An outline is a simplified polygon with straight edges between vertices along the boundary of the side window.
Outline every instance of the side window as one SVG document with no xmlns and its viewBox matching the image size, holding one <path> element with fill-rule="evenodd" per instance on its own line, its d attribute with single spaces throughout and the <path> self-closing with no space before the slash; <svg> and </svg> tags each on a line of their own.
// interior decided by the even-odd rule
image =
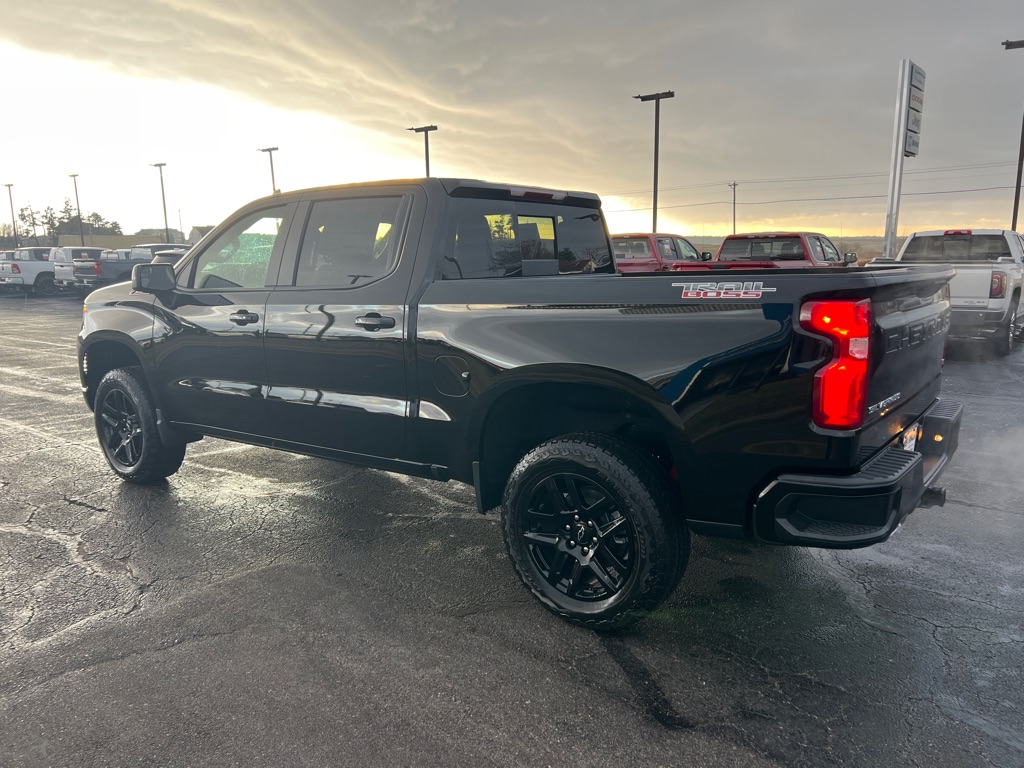
<svg viewBox="0 0 1024 768">
<path fill-rule="evenodd" d="M 820 238 L 821 245 L 824 250 L 824 260 L 830 262 L 842 262 L 843 258 L 833 244 L 826 238 Z"/>
<path fill-rule="evenodd" d="M 200 289 L 216 289 L 261 288 L 265 286 L 270 262 L 286 211 L 283 206 L 250 214 L 236 222 L 209 245 L 179 278 L 179 286 Z"/>
<path fill-rule="evenodd" d="M 674 241 L 670 238 L 657 238 L 657 246 L 660 254 L 663 259 L 673 260 L 677 260 L 679 257 Z"/>
<path fill-rule="evenodd" d="M 826 260 L 825 252 L 821 243 L 817 237 L 808 237 L 807 241 L 810 246 L 812 257 L 817 260 Z"/>
<path fill-rule="evenodd" d="M 701 257 L 695 248 L 687 241 L 677 237 L 676 242 L 680 259 L 699 261 Z"/>
<path fill-rule="evenodd" d="M 295 285 L 345 287 L 366 285 L 390 273 L 397 266 L 400 223 L 408 200 L 399 196 L 339 199 L 314 203 L 304 233 L 298 259 Z"/>
</svg>

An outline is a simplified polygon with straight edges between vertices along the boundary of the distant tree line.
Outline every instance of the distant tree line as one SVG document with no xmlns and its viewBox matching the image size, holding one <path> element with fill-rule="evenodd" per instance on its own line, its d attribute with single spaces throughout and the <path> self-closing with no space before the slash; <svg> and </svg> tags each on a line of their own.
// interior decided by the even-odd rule
<svg viewBox="0 0 1024 768">
<path fill-rule="evenodd" d="M 30 207 L 22 207 L 19 211 L 17 217 L 19 224 L 18 230 L 21 237 L 38 239 L 41 235 L 51 238 L 56 242 L 59 235 L 77 235 L 81 232 L 92 235 L 123 235 L 121 225 L 116 221 L 109 221 L 101 215 L 95 212 L 83 216 L 80 223 L 79 216 L 70 202 L 70 198 L 65 198 L 63 205 L 59 211 L 50 206 L 41 211 L 36 211 Z"/>
</svg>

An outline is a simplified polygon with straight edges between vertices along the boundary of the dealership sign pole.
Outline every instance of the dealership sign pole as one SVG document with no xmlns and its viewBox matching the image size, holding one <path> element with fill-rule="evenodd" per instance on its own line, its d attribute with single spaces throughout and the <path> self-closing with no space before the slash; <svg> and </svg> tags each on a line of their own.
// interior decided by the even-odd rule
<svg viewBox="0 0 1024 768">
<path fill-rule="evenodd" d="M 892 149 L 892 163 L 890 172 L 883 258 L 893 259 L 899 211 L 904 159 L 918 156 L 924 99 L 925 72 L 908 59 L 900 61 L 898 84 L 898 93 Z"/>
</svg>

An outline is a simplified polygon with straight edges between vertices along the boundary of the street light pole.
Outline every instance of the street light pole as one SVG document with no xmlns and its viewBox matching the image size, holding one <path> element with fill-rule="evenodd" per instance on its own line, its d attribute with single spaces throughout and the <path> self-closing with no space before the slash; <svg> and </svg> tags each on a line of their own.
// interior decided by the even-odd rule
<svg viewBox="0 0 1024 768">
<path fill-rule="evenodd" d="M 14 212 L 12 190 L 13 184 L 10 183 L 3 185 L 8 188 L 12 223 L 12 227 L 15 243 L 15 248 L 19 247 L 19 242 L 17 232 L 17 226 Z"/>
<path fill-rule="evenodd" d="M 652 232 L 657 232 L 658 190 L 660 125 L 660 100 L 674 97 L 674 91 L 663 92 L 644 95 L 639 95 L 632 97 L 643 102 L 654 100 L 655 102 L 654 160 L 653 202 Z"/>
<path fill-rule="evenodd" d="M 77 187 L 77 180 L 78 174 L 74 173 L 69 175 L 73 179 L 76 199 L 76 207 L 78 215 L 81 244 L 83 247 L 85 246 L 84 231 L 78 192 Z"/>
<path fill-rule="evenodd" d="M 257 150 L 268 154 L 270 162 L 270 169 L 272 181 L 272 192 L 274 193 L 278 192 L 276 185 L 273 160 L 273 152 L 278 151 L 278 147 L 268 147 Z"/>
<path fill-rule="evenodd" d="M 165 224 L 165 242 L 170 243 L 169 227 L 168 223 L 165 192 L 162 168 L 167 164 L 160 162 L 162 163 L 151 164 L 152 167 L 157 167 L 159 171 L 160 177 L 161 191 L 163 206 L 163 213 Z"/>
<path fill-rule="evenodd" d="M 1016 232 L 1021 191 L 1022 175 L 1024 171 L 1024 118 L 1022 118 L 1021 138 L 1017 171 L 1011 227 Z M 1002 43 L 1005 50 L 1020 48 L 1024 48 L 1024 40 L 1012 41 L 1007 40 Z"/>
<path fill-rule="evenodd" d="M 439 126 L 433 125 L 426 125 L 428 126 L 412 127 L 408 128 L 407 130 L 419 133 L 423 133 L 425 144 L 425 151 L 426 177 L 430 177 L 429 144 L 429 132 L 437 130 Z"/>
</svg>

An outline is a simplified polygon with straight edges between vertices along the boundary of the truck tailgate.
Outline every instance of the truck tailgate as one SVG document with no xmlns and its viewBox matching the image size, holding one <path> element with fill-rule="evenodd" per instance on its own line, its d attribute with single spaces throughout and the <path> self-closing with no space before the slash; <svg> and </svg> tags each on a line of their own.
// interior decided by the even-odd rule
<svg viewBox="0 0 1024 768">
<path fill-rule="evenodd" d="M 872 364 L 867 393 L 865 424 L 859 447 L 861 458 L 880 449 L 908 427 L 913 426 L 922 413 L 934 402 L 939 390 L 943 360 L 945 339 L 950 319 L 950 305 L 945 280 L 932 273 L 909 283 L 882 285 L 872 298 L 872 310 L 875 326 L 871 355 Z"/>
<path fill-rule="evenodd" d="M 956 265 L 956 273 L 950 284 L 951 302 L 952 306 L 960 307 L 987 306 L 989 297 L 992 275 L 992 269 L 987 266 Z"/>
</svg>

